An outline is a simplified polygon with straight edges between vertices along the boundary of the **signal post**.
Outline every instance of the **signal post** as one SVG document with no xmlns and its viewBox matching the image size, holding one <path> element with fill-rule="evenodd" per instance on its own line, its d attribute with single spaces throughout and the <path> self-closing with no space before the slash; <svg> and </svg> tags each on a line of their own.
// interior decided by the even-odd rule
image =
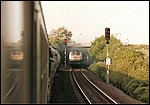
<svg viewBox="0 0 150 105">
<path fill-rule="evenodd" d="M 108 50 L 109 41 L 110 37 L 110 28 L 105 28 L 105 33 L 106 45 L 107 49 L 106 60 L 106 83 L 109 83 L 109 70 L 110 60 Z"/>
<path fill-rule="evenodd" d="M 64 39 L 65 47 L 65 70 L 66 68 L 66 51 L 67 43 L 67 39 Z"/>
</svg>

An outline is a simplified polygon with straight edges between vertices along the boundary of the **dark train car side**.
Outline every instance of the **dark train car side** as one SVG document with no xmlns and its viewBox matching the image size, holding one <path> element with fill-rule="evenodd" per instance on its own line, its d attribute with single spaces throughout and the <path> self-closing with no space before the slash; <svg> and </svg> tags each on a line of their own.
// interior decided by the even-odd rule
<svg viewBox="0 0 150 105">
<path fill-rule="evenodd" d="M 49 89 L 50 91 L 53 83 L 53 79 L 57 69 L 58 67 L 59 69 L 60 63 L 61 58 L 59 50 L 54 48 L 55 47 L 49 46 L 49 58 L 50 62 L 49 63 L 50 67 L 49 76 Z M 49 98 L 50 100 L 50 95 Z M 49 99 L 48 101 L 50 101 Z"/>
<path fill-rule="evenodd" d="M 55 63 L 52 64 L 52 62 L 49 58 L 51 57 L 52 50 L 49 50 L 50 46 L 48 40 L 46 27 L 41 4 L 40 1 L 2 1 L 1 4 L 1 40 L 1 96 L 1 103 L 47 103 L 50 97 L 50 91 L 52 84 L 50 81 L 52 81 L 53 77 L 55 74 L 56 69 L 58 66 L 57 65 L 52 69 L 53 64 L 54 65 L 58 63 L 57 62 L 58 58 Z M 56 53 L 55 56 L 57 55 Z"/>
</svg>

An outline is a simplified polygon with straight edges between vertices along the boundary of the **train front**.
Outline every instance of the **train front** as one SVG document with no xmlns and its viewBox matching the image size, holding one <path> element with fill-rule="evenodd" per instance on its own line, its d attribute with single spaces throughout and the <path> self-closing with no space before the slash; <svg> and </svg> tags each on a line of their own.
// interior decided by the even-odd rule
<svg viewBox="0 0 150 105">
<path fill-rule="evenodd" d="M 83 57 L 82 52 L 78 50 L 73 50 L 75 51 L 71 51 L 69 54 L 69 63 L 71 67 L 80 67 L 83 63 Z"/>
</svg>

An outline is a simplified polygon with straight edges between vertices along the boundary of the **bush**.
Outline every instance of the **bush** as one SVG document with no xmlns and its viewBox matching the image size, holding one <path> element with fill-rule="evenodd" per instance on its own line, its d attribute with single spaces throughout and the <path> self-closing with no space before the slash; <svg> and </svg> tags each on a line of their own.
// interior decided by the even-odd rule
<svg viewBox="0 0 150 105">
<path fill-rule="evenodd" d="M 149 87 L 148 89 L 144 89 L 146 90 L 144 91 L 139 99 L 140 100 L 143 102 L 149 103 Z"/>
<path fill-rule="evenodd" d="M 122 90 L 126 93 L 128 89 L 127 83 L 128 84 L 130 80 L 131 82 L 131 78 L 130 77 L 124 76 L 123 79 L 122 86 Z"/>
<path fill-rule="evenodd" d="M 133 95 L 137 97 L 135 98 L 143 102 L 149 103 L 149 87 L 139 87 L 133 92 L 135 94 Z"/>
</svg>

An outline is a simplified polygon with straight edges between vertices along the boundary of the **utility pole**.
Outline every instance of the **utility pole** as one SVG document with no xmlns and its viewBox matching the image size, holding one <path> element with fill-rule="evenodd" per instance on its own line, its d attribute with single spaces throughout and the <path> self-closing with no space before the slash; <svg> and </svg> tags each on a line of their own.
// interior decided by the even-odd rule
<svg viewBox="0 0 150 105">
<path fill-rule="evenodd" d="M 107 50 L 106 57 L 106 83 L 109 83 L 109 70 L 110 60 L 108 51 L 108 47 L 110 36 L 110 28 L 105 28 L 105 39 L 107 40 L 106 43 Z"/>
</svg>

